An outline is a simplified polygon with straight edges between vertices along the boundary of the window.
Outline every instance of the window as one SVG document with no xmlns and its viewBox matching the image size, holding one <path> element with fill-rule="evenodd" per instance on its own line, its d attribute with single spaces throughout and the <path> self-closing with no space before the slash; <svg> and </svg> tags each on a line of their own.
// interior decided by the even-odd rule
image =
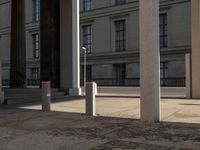
<svg viewBox="0 0 200 150">
<path fill-rule="evenodd" d="M 83 0 L 83 11 L 88 11 L 92 9 L 92 0 Z"/>
<path fill-rule="evenodd" d="M 115 21 L 115 50 L 118 51 L 125 51 L 126 49 L 126 30 L 125 25 L 126 27 L 125 22 L 125 20 L 121 20 L 119 21 Z"/>
<path fill-rule="evenodd" d="M 91 65 L 87 65 L 86 70 L 87 81 L 91 81 L 92 79 L 92 66 Z"/>
<path fill-rule="evenodd" d="M 115 4 L 117 5 L 121 5 L 126 3 L 126 0 L 115 0 Z"/>
<path fill-rule="evenodd" d="M 92 26 L 90 25 L 85 25 L 87 26 L 83 26 L 83 46 L 87 49 L 87 53 L 92 53 Z"/>
<path fill-rule="evenodd" d="M 33 0 L 33 21 L 36 22 L 40 20 L 40 0 Z"/>
<path fill-rule="evenodd" d="M 166 80 L 168 77 L 168 63 L 166 62 L 162 62 L 160 66 L 160 75 L 161 81 L 161 85 L 166 85 Z"/>
<path fill-rule="evenodd" d="M 116 65 L 115 66 L 115 70 L 116 80 L 116 84 L 120 86 L 123 86 L 125 84 L 126 74 L 126 65 L 124 64 L 118 64 Z"/>
<path fill-rule="evenodd" d="M 32 35 L 33 43 L 33 58 L 39 58 L 39 46 L 40 48 L 39 39 L 39 34 L 37 33 Z"/>
<path fill-rule="evenodd" d="M 92 80 L 92 66 L 91 65 L 87 65 L 86 70 L 86 77 L 87 79 L 85 80 L 90 81 Z M 84 78 L 84 67 L 82 64 L 81 69 L 81 80 L 85 79 Z"/>
<path fill-rule="evenodd" d="M 31 68 L 31 78 L 32 80 L 36 80 L 40 78 L 39 73 L 39 68 Z"/>
<path fill-rule="evenodd" d="M 160 14 L 160 47 L 163 48 L 169 47 L 168 46 L 168 36 L 167 31 L 168 33 L 167 24 L 167 14 Z"/>
</svg>

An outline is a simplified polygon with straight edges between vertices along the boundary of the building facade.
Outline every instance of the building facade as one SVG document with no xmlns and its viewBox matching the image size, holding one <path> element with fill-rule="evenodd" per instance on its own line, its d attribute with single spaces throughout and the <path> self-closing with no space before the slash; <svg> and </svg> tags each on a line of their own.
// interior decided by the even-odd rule
<svg viewBox="0 0 200 150">
<path fill-rule="evenodd" d="M 99 85 L 128 86 L 138 86 L 140 73 L 139 66 L 139 4 L 138 0 L 80 0 L 80 36 L 81 46 L 87 47 L 87 80 L 95 80 Z M 160 0 L 160 41 L 161 63 L 161 85 L 166 86 L 183 86 L 185 83 L 185 54 L 191 52 L 191 4 L 190 0 Z M 26 49 L 27 67 L 27 79 L 29 85 L 38 85 L 40 77 L 40 4 L 39 0 L 26 0 Z M 11 4 L 10 0 L 0 0 L 0 47 L 1 45 L 0 55 L 3 65 L 3 79 L 4 85 L 8 85 L 10 74 L 10 46 Z M 81 79 L 83 79 L 83 54 L 81 51 Z"/>
</svg>

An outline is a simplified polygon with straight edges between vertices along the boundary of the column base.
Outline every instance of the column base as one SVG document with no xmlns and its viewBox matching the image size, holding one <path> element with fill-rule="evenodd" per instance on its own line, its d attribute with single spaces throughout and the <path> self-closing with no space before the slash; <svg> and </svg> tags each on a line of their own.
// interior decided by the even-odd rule
<svg viewBox="0 0 200 150">
<path fill-rule="evenodd" d="M 80 88 L 70 88 L 69 91 L 69 96 L 81 96 L 82 94 L 82 89 Z"/>
</svg>

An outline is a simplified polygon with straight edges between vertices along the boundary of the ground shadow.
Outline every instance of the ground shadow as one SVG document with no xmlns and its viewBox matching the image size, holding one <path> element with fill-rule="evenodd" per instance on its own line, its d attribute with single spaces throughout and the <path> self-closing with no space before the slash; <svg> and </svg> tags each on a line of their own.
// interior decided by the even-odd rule
<svg viewBox="0 0 200 150">
<path fill-rule="evenodd" d="M 90 117 L 83 114 L 76 113 L 60 112 L 44 112 L 36 110 L 25 110 L 20 108 L 10 109 L 4 107 L 3 109 L 0 109 L 0 129 L 3 128 L 8 130 L 12 130 L 12 134 L 4 132 L 2 134 L 2 139 L 0 143 L 4 141 L 4 134 L 6 133 L 7 142 L 9 145 L 10 139 L 16 139 L 17 133 L 18 130 L 27 132 L 31 134 L 35 134 L 38 136 L 34 137 L 30 136 L 31 141 L 34 141 L 36 137 L 39 138 L 41 134 L 45 139 L 45 136 L 55 139 L 63 138 L 67 141 L 72 142 L 66 144 L 71 144 L 75 147 L 81 144 L 83 150 L 85 145 L 91 145 L 90 149 L 97 150 L 114 149 L 135 149 L 139 148 L 156 150 L 167 149 L 172 149 L 176 148 L 180 150 L 183 149 L 193 150 L 194 149 L 200 149 L 200 124 L 186 123 L 163 122 L 157 123 L 143 122 L 139 120 L 134 119 L 130 119 L 109 117 L 98 116 L 94 117 Z M 16 144 L 29 144 L 27 143 L 19 142 Z M 48 141 L 46 138 L 47 150 L 48 148 Z M 79 140 L 84 139 L 78 143 L 77 143 L 77 139 Z M 36 144 L 40 145 L 40 143 L 44 141 L 40 141 Z M 73 137 L 73 140 L 68 140 Z"/>
</svg>

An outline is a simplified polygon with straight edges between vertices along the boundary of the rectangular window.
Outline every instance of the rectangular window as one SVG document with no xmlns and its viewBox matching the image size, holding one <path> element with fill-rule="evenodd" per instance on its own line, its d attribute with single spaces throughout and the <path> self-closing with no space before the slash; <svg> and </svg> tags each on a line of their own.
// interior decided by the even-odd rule
<svg viewBox="0 0 200 150">
<path fill-rule="evenodd" d="M 160 75 L 161 81 L 161 85 L 166 85 L 166 80 L 168 77 L 168 63 L 166 62 L 162 62 L 160 65 Z"/>
<path fill-rule="evenodd" d="M 40 19 L 40 0 L 33 0 L 33 20 L 34 22 L 38 22 Z"/>
<path fill-rule="evenodd" d="M 88 11 L 92 9 L 92 0 L 83 0 L 83 11 Z"/>
<path fill-rule="evenodd" d="M 118 51 L 125 51 L 126 49 L 126 25 L 125 20 L 121 20 L 119 21 L 115 21 L 115 50 Z"/>
<path fill-rule="evenodd" d="M 126 65 L 124 64 L 117 64 L 116 66 L 115 64 L 115 69 L 116 83 L 117 85 L 121 86 L 125 85 L 126 73 Z"/>
<path fill-rule="evenodd" d="M 83 26 L 83 46 L 87 49 L 87 53 L 92 53 L 92 26 L 90 25 L 85 25 L 87 26 Z"/>
<path fill-rule="evenodd" d="M 40 79 L 39 70 L 39 68 L 31 68 L 31 79 L 36 80 Z"/>
<path fill-rule="evenodd" d="M 39 38 L 39 34 L 37 33 L 32 35 L 33 43 L 33 58 L 39 58 L 39 54 L 40 52 L 39 51 L 40 45 L 39 41 L 40 42 Z"/>
<path fill-rule="evenodd" d="M 86 70 L 86 79 L 87 81 L 91 81 L 92 79 L 92 65 L 87 65 Z M 81 69 L 81 79 L 83 82 L 84 78 L 84 67 L 82 64 Z"/>
<path fill-rule="evenodd" d="M 167 14 L 160 14 L 160 47 L 163 48 L 169 47 L 168 46 L 168 36 L 167 31 L 168 33 L 167 20 Z"/>
<path fill-rule="evenodd" d="M 121 5 L 126 3 L 126 0 L 115 0 L 115 5 Z"/>
<path fill-rule="evenodd" d="M 87 70 L 86 68 L 87 72 L 86 70 L 87 77 L 87 81 L 91 81 L 92 79 L 92 66 L 91 65 L 87 65 Z"/>
</svg>

